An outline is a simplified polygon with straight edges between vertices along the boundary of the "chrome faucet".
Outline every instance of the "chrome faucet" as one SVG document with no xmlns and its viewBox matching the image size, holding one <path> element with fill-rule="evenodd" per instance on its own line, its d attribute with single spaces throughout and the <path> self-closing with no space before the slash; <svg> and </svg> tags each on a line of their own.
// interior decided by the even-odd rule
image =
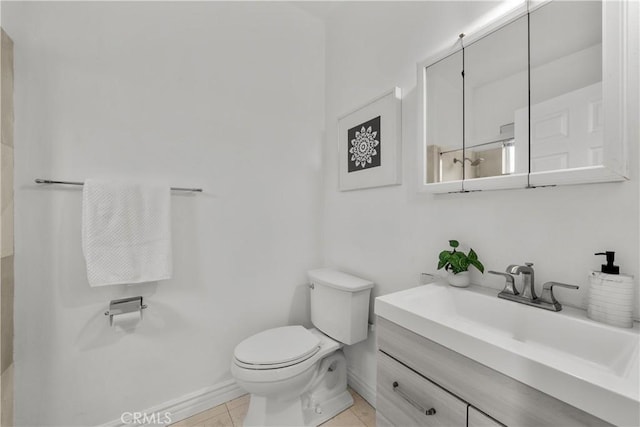
<svg viewBox="0 0 640 427">
<path fill-rule="evenodd" d="M 509 265 L 506 270 L 508 273 L 517 275 L 522 274 L 523 278 L 523 284 L 522 297 L 527 298 L 534 301 L 537 297 L 535 290 L 535 282 L 533 264 L 534 263 L 526 262 L 525 265 Z"/>
<path fill-rule="evenodd" d="M 553 287 L 556 286 L 572 289 L 579 289 L 578 286 L 555 282 L 548 282 L 543 285 L 543 293 L 539 298 L 535 292 L 535 285 L 533 263 L 525 263 L 525 265 L 509 265 L 505 273 L 494 271 L 489 271 L 489 273 L 503 276 L 506 280 L 505 287 L 498 295 L 498 297 L 504 299 L 552 311 L 562 311 L 562 306 L 555 298 L 553 294 Z M 515 285 L 513 274 L 522 274 L 523 278 L 523 290 L 521 295 Z"/>
</svg>

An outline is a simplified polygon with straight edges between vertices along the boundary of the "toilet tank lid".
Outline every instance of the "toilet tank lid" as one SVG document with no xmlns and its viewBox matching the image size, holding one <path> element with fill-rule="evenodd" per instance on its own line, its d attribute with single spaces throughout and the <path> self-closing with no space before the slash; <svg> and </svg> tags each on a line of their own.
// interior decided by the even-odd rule
<svg viewBox="0 0 640 427">
<path fill-rule="evenodd" d="M 351 292 L 355 292 L 373 288 L 374 284 L 373 282 L 335 270 L 328 268 L 309 270 L 308 275 L 311 283 L 320 284 L 335 288 L 341 290 Z"/>
</svg>

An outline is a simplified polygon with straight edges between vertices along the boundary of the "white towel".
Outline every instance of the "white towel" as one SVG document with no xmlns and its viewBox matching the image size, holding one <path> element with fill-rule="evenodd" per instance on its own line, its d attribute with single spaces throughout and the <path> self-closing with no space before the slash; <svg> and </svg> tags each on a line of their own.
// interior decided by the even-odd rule
<svg viewBox="0 0 640 427">
<path fill-rule="evenodd" d="M 88 281 L 91 286 L 98 286 L 128 283 L 137 283 L 169 279 L 172 274 L 172 257 L 170 223 L 170 190 L 168 186 L 134 183 L 123 183 L 90 179 L 85 181 L 83 192 L 83 225 L 82 236 L 83 250 L 86 261 Z"/>
</svg>

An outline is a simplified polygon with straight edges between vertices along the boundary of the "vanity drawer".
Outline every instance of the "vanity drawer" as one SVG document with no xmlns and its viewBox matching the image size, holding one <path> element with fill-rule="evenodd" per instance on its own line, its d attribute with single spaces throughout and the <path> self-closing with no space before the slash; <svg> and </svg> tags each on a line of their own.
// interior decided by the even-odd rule
<svg viewBox="0 0 640 427">
<path fill-rule="evenodd" d="M 389 422 L 398 427 L 405 426 L 427 426 L 466 427 L 467 409 L 468 404 L 381 352 L 378 352 L 377 407 L 377 411 L 385 416 Z"/>
<path fill-rule="evenodd" d="M 492 418 L 486 415 L 472 406 L 468 406 L 468 422 L 467 427 L 504 427 L 504 425 L 498 422 Z"/>
</svg>

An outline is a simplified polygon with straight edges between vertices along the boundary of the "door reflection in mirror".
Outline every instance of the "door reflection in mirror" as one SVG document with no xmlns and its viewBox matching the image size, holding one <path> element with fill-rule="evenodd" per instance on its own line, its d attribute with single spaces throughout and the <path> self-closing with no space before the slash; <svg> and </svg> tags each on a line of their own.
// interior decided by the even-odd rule
<svg viewBox="0 0 640 427">
<path fill-rule="evenodd" d="M 603 138 L 602 81 L 602 3 L 592 1 L 554 1 L 538 8 L 530 13 L 531 85 L 531 172 L 539 172 L 598 165 L 602 164 Z M 527 114 L 526 109 L 521 114 Z"/>
</svg>

